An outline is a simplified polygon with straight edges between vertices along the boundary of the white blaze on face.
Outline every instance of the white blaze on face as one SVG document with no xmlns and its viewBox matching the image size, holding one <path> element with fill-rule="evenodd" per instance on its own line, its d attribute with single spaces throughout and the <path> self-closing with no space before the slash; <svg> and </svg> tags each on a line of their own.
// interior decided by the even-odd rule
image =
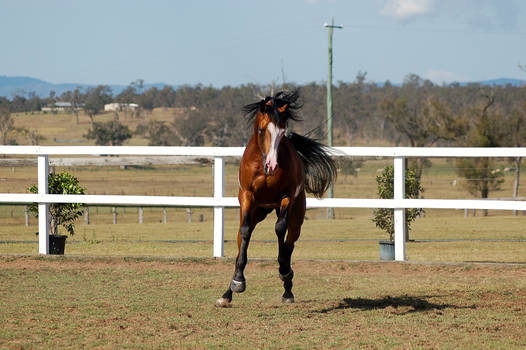
<svg viewBox="0 0 526 350">
<path fill-rule="evenodd" d="M 278 167 L 278 160 L 277 162 L 278 154 L 278 148 L 282 137 L 285 133 L 285 129 L 278 128 L 273 122 L 268 124 L 267 129 L 270 134 L 271 139 L 270 140 L 270 145 L 265 161 L 265 171 L 270 175 L 274 174 Z"/>
</svg>

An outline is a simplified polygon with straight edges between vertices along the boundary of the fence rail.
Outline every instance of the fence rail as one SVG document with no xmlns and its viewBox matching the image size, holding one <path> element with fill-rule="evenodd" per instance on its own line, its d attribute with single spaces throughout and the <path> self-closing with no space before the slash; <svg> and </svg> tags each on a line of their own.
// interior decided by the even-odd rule
<svg viewBox="0 0 526 350">
<path fill-rule="evenodd" d="M 244 147 L 174 147 L 108 146 L 0 146 L 0 155 L 16 155 L 37 156 L 38 171 L 38 194 L 24 194 L 0 193 L 0 203 L 39 203 L 39 254 L 49 254 L 49 203 L 80 203 L 106 205 L 202 207 L 214 207 L 214 233 L 213 256 L 218 257 L 223 256 L 224 230 L 224 207 L 239 207 L 236 197 L 224 197 L 224 157 L 242 157 Z M 187 156 L 210 157 L 214 159 L 214 192 L 212 197 L 141 196 L 113 195 L 64 195 L 48 194 L 48 179 L 49 157 L 54 155 L 125 156 Z M 323 199 L 307 198 L 307 208 L 394 208 L 395 242 L 395 260 L 406 261 L 405 242 L 405 208 L 463 209 L 526 210 L 526 201 L 500 200 L 434 199 L 405 199 L 405 158 L 416 158 L 441 157 L 447 158 L 470 157 L 496 157 L 500 158 L 519 157 L 526 157 L 526 148 L 469 148 L 447 147 L 421 148 L 397 147 L 335 147 L 332 154 L 336 157 L 344 156 L 389 157 L 394 159 L 394 199 L 384 199 L 327 198 Z"/>
</svg>

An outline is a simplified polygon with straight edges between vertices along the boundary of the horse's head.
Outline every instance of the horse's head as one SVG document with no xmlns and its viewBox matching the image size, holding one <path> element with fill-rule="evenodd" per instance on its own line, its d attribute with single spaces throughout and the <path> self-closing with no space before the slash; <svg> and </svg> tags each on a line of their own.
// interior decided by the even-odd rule
<svg viewBox="0 0 526 350">
<path fill-rule="evenodd" d="M 299 95 L 297 91 L 291 92 L 280 92 L 272 97 L 268 97 L 256 103 L 245 106 L 244 111 L 250 114 L 254 121 L 254 136 L 261 151 L 263 156 L 264 174 L 273 175 L 279 167 L 278 160 L 278 151 L 280 142 L 285 134 L 289 119 L 298 120 L 295 112 L 301 107 L 297 102 Z"/>
</svg>

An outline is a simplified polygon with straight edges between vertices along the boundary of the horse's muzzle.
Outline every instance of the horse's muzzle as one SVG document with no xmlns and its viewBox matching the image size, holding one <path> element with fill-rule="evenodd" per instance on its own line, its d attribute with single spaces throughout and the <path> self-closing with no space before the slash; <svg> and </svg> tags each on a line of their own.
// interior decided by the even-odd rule
<svg viewBox="0 0 526 350">
<path fill-rule="evenodd" d="M 274 162 L 267 160 L 264 165 L 264 171 L 265 175 L 274 175 L 278 169 L 279 167 L 278 163 L 274 161 Z"/>
</svg>

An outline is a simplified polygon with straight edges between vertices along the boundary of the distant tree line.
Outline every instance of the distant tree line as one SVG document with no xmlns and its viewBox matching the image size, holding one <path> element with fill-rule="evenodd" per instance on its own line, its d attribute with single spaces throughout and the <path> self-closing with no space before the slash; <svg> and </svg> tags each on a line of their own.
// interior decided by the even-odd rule
<svg viewBox="0 0 526 350">
<path fill-rule="evenodd" d="M 388 81 L 381 84 L 366 81 L 366 73 L 359 72 L 353 82 L 338 82 L 333 89 L 334 107 L 335 145 L 353 145 L 359 140 L 384 140 L 387 144 L 416 146 L 453 145 L 469 142 L 465 138 L 480 117 L 489 95 L 493 101 L 484 114 L 490 120 L 507 121 L 496 123 L 501 135 L 499 140 L 494 140 L 494 146 L 516 145 L 521 135 L 512 136 L 511 131 L 517 132 L 512 122 L 517 123 L 525 113 L 526 87 L 509 86 L 486 86 L 478 84 L 461 85 L 457 84 L 437 85 L 414 74 L 408 75 L 402 85 L 393 85 Z M 326 135 L 326 88 L 324 83 L 311 83 L 300 86 L 289 84 L 279 87 L 250 84 L 233 87 L 216 88 L 204 85 L 156 88 L 145 89 L 141 79 L 133 82 L 119 94 L 114 95 L 108 86 L 101 85 L 83 90 L 79 88 L 66 92 L 59 96 L 52 92 L 48 97 L 42 98 L 33 93 L 17 95 L 10 100 L 0 96 L 0 106 L 12 113 L 39 111 L 42 107 L 59 102 L 68 102 L 77 109 L 82 109 L 92 120 L 104 110 L 104 105 L 113 102 L 138 104 L 142 111 L 148 112 L 156 108 L 178 108 L 186 110 L 183 114 L 179 113 L 171 123 L 143 122 L 137 132 L 151 138 L 152 143 L 180 145 L 201 145 L 236 146 L 245 144 L 251 132 L 242 116 L 241 107 L 270 94 L 272 90 L 299 88 L 303 99 L 302 122 L 290 126 L 300 132 L 312 132 L 319 137 Z"/>
</svg>

